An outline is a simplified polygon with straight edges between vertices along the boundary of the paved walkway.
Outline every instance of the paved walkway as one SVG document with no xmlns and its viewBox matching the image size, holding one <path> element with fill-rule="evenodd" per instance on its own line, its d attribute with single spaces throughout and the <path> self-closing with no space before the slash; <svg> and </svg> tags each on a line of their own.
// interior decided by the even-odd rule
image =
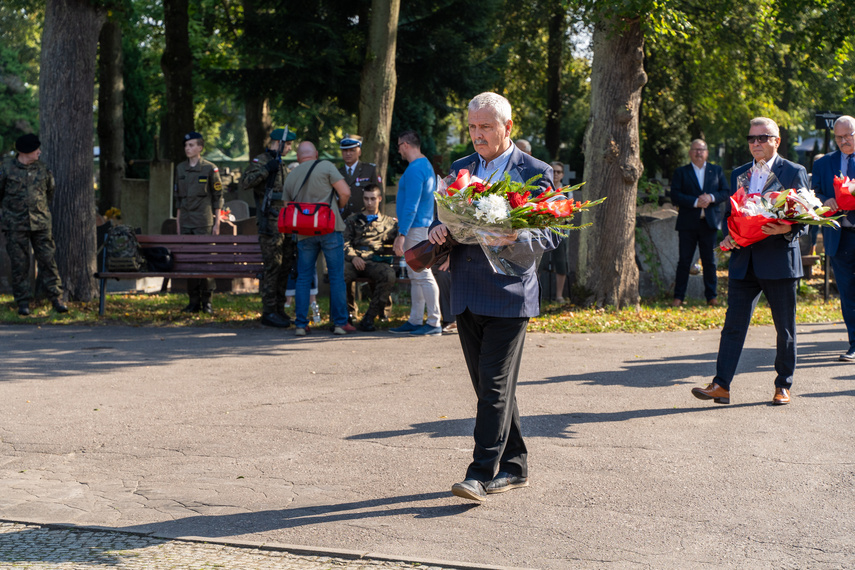
<svg viewBox="0 0 855 570">
<path fill-rule="evenodd" d="M 21 562 L 34 567 L 72 568 L 92 564 L 76 553 L 59 562 L 49 560 L 46 547 L 103 538 L 98 555 L 118 557 L 110 549 L 130 553 L 123 565 L 148 552 L 187 552 L 193 567 L 253 567 L 197 557 L 209 546 L 173 540 L 194 538 L 230 544 L 281 546 L 309 569 L 312 555 L 364 556 L 382 563 L 392 560 L 442 567 L 585 568 L 847 568 L 855 565 L 855 366 L 836 361 L 846 344 L 843 324 L 798 326 L 800 360 L 790 406 L 771 407 L 775 334 L 770 326 L 751 329 L 728 407 L 695 400 L 688 391 L 713 376 L 719 331 L 656 334 L 528 335 L 518 395 L 529 452 L 531 487 L 491 497 L 481 506 L 450 496 L 450 485 L 460 480 L 471 457 L 474 400 L 457 337 L 399 338 L 385 333 L 349 335 L 340 339 L 321 332 L 301 340 L 274 330 L 176 329 L 116 327 L 0 326 L 0 519 L 40 525 L 67 524 L 99 528 L 97 533 L 7 526 L 0 542 L 6 550 L 30 538 L 42 545 Z M 14 567 L 21 555 L 0 549 L 0 568 Z M 213 546 L 214 552 L 256 556 L 269 554 Z"/>
<path fill-rule="evenodd" d="M 124 570 L 197 570 L 207 568 L 222 568 L 246 570 L 268 570 L 272 568 L 283 570 L 396 570 L 401 569 L 444 570 L 444 567 L 411 562 L 356 559 L 319 555 L 297 555 L 282 549 L 247 546 L 243 547 L 221 544 L 157 539 L 152 537 L 105 531 L 53 528 L 15 523 L 0 523 L 0 568 L 80 570 L 107 566 Z"/>
</svg>

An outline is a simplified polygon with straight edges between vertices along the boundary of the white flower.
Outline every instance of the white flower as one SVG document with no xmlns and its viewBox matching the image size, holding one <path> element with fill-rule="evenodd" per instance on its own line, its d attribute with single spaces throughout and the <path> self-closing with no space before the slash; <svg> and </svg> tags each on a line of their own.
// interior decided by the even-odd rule
<svg viewBox="0 0 855 570">
<path fill-rule="evenodd" d="M 476 208 L 475 217 L 480 220 L 484 220 L 488 223 L 495 223 L 507 219 L 510 212 L 510 203 L 504 198 L 496 194 L 492 194 L 481 198 L 476 203 Z"/>
<path fill-rule="evenodd" d="M 818 198 L 813 191 L 806 188 L 801 188 L 797 190 L 797 195 L 805 201 L 809 205 L 814 208 L 818 208 L 823 206 L 822 202 Z"/>
</svg>

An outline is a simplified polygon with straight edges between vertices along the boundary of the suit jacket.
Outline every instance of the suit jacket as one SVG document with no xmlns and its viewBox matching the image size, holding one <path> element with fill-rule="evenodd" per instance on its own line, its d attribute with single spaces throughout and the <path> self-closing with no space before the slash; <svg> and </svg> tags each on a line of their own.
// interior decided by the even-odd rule
<svg viewBox="0 0 855 570">
<path fill-rule="evenodd" d="M 348 176 L 346 164 L 338 170 L 343 176 L 351 190 L 351 194 L 342 217 L 345 219 L 354 213 L 358 213 L 362 211 L 364 207 L 363 198 L 363 188 L 369 184 L 376 184 L 383 189 L 376 171 L 376 165 L 372 163 L 357 162 L 352 176 Z"/>
<path fill-rule="evenodd" d="M 811 185 L 817 196 L 822 202 L 835 197 L 833 182 L 834 177 L 841 175 L 841 152 L 838 150 L 821 158 L 814 163 L 812 171 Z M 824 250 L 830 256 L 835 256 L 840 240 L 840 229 L 822 227 Z"/>
<path fill-rule="evenodd" d="M 485 316 L 514 318 L 538 316 L 539 312 L 539 287 L 535 262 L 519 277 L 501 275 L 494 272 L 479 245 L 459 245 L 454 247 L 450 254 L 450 271 L 452 276 L 451 307 L 453 314 L 462 314 L 467 308 L 473 313 Z M 515 182 L 524 182 L 538 174 L 544 175 L 535 183 L 544 190 L 553 185 L 553 171 L 551 166 L 524 153 L 514 146 L 506 171 Z M 450 175 L 456 176 L 461 169 L 466 169 L 473 173 L 477 172 L 480 156 L 476 153 L 453 162 Z M 560 238 L 551 232 L 538 232 L 540 238 L 549 241 L 551 250 L 559 244 Z"/>
<path fill-rule="evenodd" d="M 750 265 L 758 279 L 775 279 L 798 278 L 804 276 L 798 237 L 807 227 L 799 224 L 793 226 L 788 240 L 784 235 L 769 236 L 750 246 L 732 250 L 729 269 L 730 278 L 744 279 Z M 808 187 L 806 168 L 778 156 L 773 165 L 772 172 L 785 189 Z M 738 177 L 752 167 L 753 161 L 739 167 L 732 172 L 731 179 L 732 193 L 736 191 Z"/>
<path fill-rule="evenodd" d="M 704 180 L 703 189 L 699 185 L 692 163 L 676 169 L 672 177 L 671 190 L 671 200 L 678 208 L 678 215 L 675 229 L 679 231 L 690 231 L 699 229 L 702 223 L 715 230 L 721 227 L 721 206 L 729 200 L 730 192 L 726 179 L 720 166 L 707 163 L 704 173 Z M 701 216 L 702 209 L 694 206 L 695 202 L 700 195 L 705 193 L 711 194 L 714 198 L 714 203 L 703 209 L 705 217 L 702 221 Z"/>
</svg>

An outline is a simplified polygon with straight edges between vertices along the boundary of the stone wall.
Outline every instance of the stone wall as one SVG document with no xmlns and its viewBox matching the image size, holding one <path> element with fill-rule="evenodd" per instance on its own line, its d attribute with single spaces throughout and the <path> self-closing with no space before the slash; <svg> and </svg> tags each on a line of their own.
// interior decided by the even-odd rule
<svg viewBox="0 0 855 570">
<path fill-rule="evenodd" d="M 639 266 L 639 291 L 642 298 L 673 296 L 677 264 L 679 256 L 678 233 L 675 229 L 677 212 L 669 207 L 655 211 L 639 214 L 636 219 L 636 259 Z M 686 298 L 704 299 L 703 279 L 701 275 L 690 275 Z M 696 251 L 694 262 L 698 262 L 698 255 Z"/>
</svg>

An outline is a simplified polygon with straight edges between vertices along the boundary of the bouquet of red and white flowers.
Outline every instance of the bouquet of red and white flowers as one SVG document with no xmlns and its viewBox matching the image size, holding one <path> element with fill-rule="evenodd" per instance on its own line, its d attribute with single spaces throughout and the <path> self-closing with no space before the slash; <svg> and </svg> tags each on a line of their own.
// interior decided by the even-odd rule
<svg viewBox="0 0 855 570">
<path fill-rule="evenodd" d="M 727 221 L 728 229 L 733 240 L 740 246 L 744 247 L 760 241 L 769 236 L 761 230 L 764 225 L 773 222 L 839 227 L 837 220 L 840 216 L 829 216 L 831 209 L 824 206 L 812 191 L 806 188 L 794 189 L 783 189 L 771 171 L 764 186 L 765 192 L 751 194 L 746 189 L 750 187 L 750 179 L 740 177 L 737 190 L 731 198 L 732 212 Z"/>
<path fill-rule="evenodd" d="M 554 247 L 557 238 L 566 236 L 569 231 L 585 227 L 591 224 L 576 225 L 570 224 L 575 214 L 603 202 L 605 198 L 594 201 L 579 202 L 568 199 L 565 194 L 579 188 L 582 184 L 557 190 L 550 188 L 534 196 L 541 188 L 533 183 L 540 179 L 540 174 L 524 183 L 512 181 L 508 173 L 498 182 L 485 181 L 470 175 L 468 170 L 462 169 L 455 178 L 443 180 L 435 195 L 438 219 L 445 224 L 454 242 L 466 244 L 480 244 L 495 272 L 507 275 L 518 275 L 535 263 L 544 252 Z M 425 269 L 435 262 L 437 253 L 444 253 L 451 248 L 431 249 L 432 243 L 416 245 L 406 256 L 408 264 L 415 270 Z"/>
<path fill-rule="evenodd" d="M 838 176 L 833 179 L 833 184 L 835 192 L 835 198 L 839 210 L 855 210 L 855 180 L 850 179 L 849 177 Z"/>
</svg>

